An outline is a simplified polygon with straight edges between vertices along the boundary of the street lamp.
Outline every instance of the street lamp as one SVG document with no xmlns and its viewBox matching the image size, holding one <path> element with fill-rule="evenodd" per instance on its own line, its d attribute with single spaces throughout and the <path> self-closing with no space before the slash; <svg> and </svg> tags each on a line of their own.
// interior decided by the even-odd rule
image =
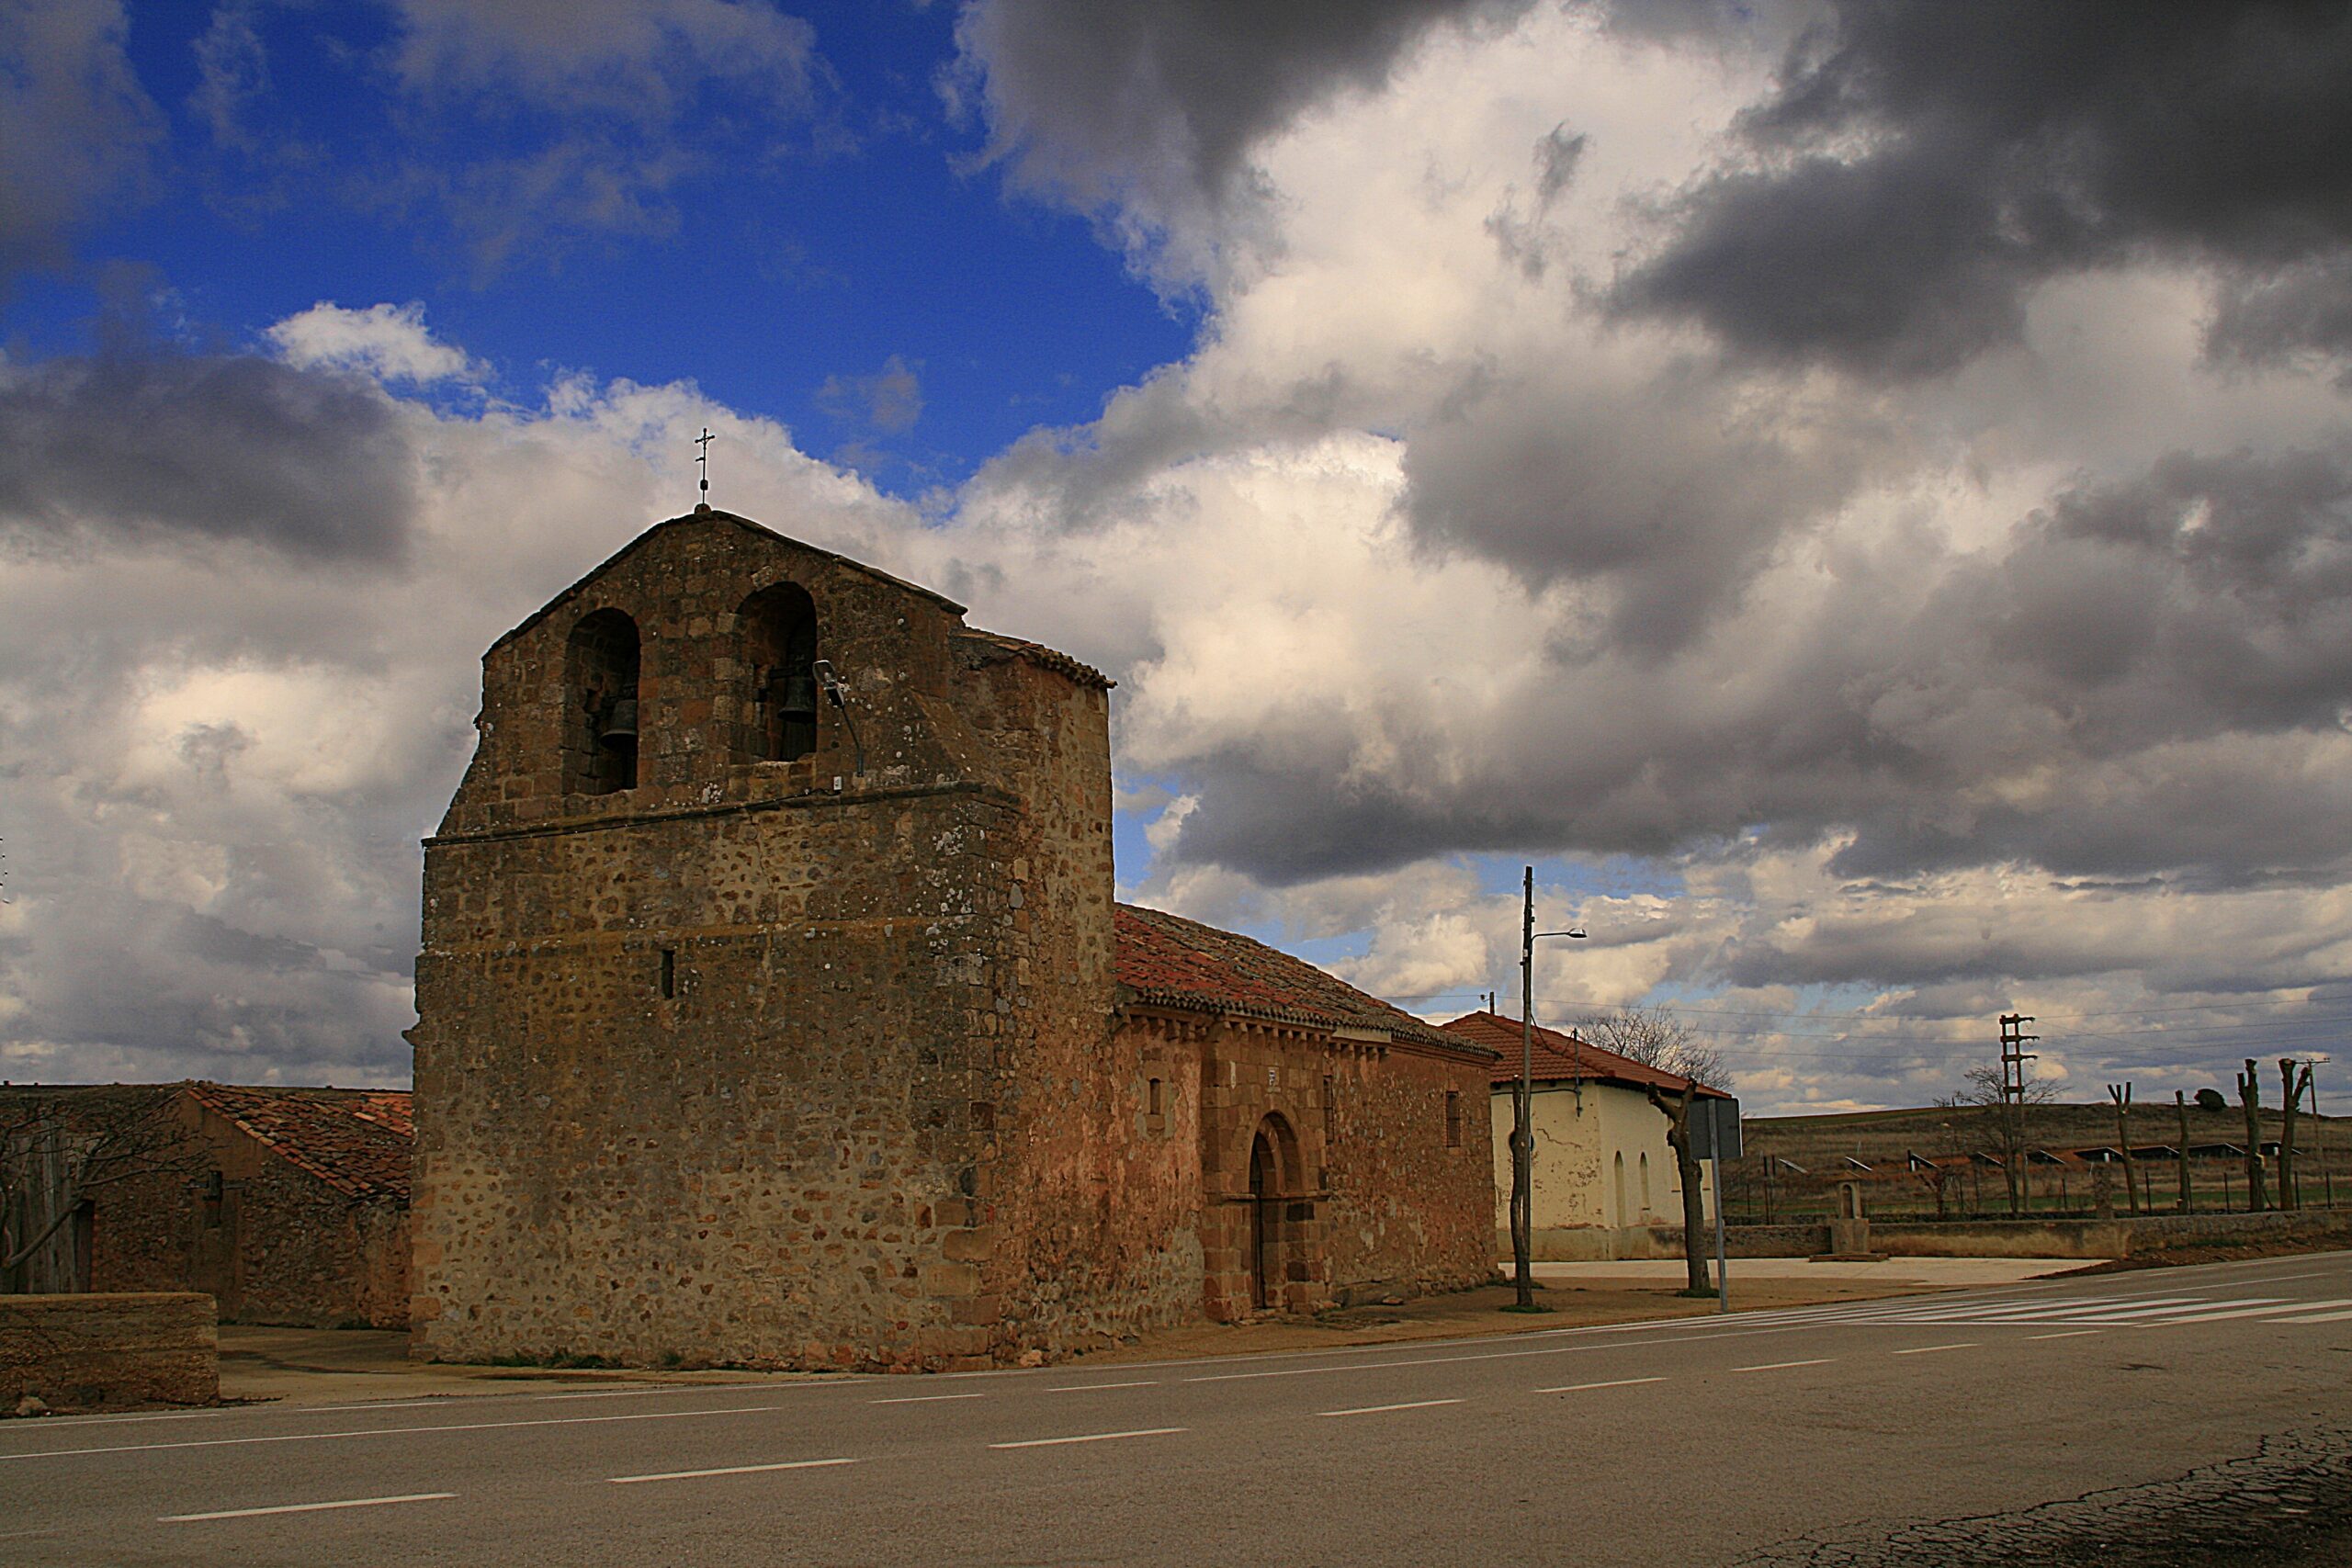
<svg viewBox="0 0 2352 1568">
<path fill-rule="evenodd" d="M 1511 1135 L 1512 1187 L 1510 1213 L 1515 1268 L 1516 1306 L 1522 1311 L 1534 1309 L 1532 1267 L 1532 977 L 1533 945 L 1538 938 L 1559 937 L 1583 941 L 1588 934 L 1580 928 L 1544 932 L 1534 931 L 1532 865 L 1525 868 L 1522 934 L 1522 1061 L 1514 1096 L 1513 1131 Z M 1580 1083 L 1572 1076 L 1572 1084 L 1581 1110 Z"/>
</svg>

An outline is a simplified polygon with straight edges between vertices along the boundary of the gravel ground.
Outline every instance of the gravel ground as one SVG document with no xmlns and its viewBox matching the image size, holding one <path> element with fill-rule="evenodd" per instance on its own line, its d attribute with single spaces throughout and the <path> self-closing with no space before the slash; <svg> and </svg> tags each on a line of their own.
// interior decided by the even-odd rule
<svg viewBox="0 0 2352 1568">
<path fill-rule="evenodd" d="M 2330 1427 L 2271 1437 L 2252 1455 L 2191 1472 L 2175 1480 L 2098 1492 L 2015 1513 L 1905 1525 L 1875 1538 L 1803 1538 L 1740 1560 L 1736 1568 L 2338 1568 L 2352 1562 L 2352 1427 Z"/>
</svg>

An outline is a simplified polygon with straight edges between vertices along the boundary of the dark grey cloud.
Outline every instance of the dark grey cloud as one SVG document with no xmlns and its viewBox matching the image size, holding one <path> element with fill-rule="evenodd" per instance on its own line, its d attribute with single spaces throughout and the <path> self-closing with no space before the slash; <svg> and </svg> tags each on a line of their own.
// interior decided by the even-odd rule
<svg viewBox="0 0 2352 1568">
<path fill-rule="evenodd" d="M 2040 279 L 2154 251 L 2261 276 L 2346 254 L 2352 234 L 2352 10 L 2295 3 L 2149 6 L 2128 0 L 2050 6 L 2021 0 L 1970 5 L 1832 0 L 1827 22 L 1804 34 L 1784 61 L 1774 94 L 1739 119 L 1744 156 L 1696 182 L 1668 211 L 1675 226 L 1661 250 L 1621 278 L 1613 302 L 1623 311 L 1693 317 L 1743 355 L 1825 360 L 1869 374 L 1938 373 L 2017 334 L 2026 295 Z M 2287 310 L 2264 318 L 2272 330 L 2294 324 Z"/>
<path fill-rule="evenodd" d="M 1188 763 L 1200 797 L 1174 843 L 1174 860 L 1225 864 L 1272 884 L 1382 870 L 1431 855 L 1515 847 L 1643 855 L 1713 854 L 1740 836 L 1792 849 L 1843 837 L 1837 874 L 1879 880 L 2017 863 L 2074 878 L 2208 888 L 2328 884 L 2352 863 L 2352 777 L 2330 761 L 2352 721 L 2352 443 L 2309 450 L 2170 455 L 2127 479 L 2066 487 L 1983 556 L 1905 552 L 1845 563 L 1827 599 L 1803 608 L 1802 654 L 1779 654 L 1730 696 L 1720 651 L 1646 646 L 1626 627 L 1565 628 L 1557 670 L 1500 705 L 1492 727 L 1464 729 L 1435 704 L 1392 693 L 1374 727 L 1333 709 L 1289 715 L 1256 744 Z"/>
<path fill-rule="evenodd" d="M 52 360 L 24 368 L 0 367 L 0 533 L 38 540 L 87 535 L 187 540 L 243 540 L 311 559 L 385 562 L 401 556 L 415 498 L 414 459 L 396 406 L 372 384 L 339 374 L 299 369 L 251 356 L 122 354 Z"/>
<path fill-rule="evenodd" d="M 2206 330 L 2206 354 L 2215 363 L 2255 368 L 2294 364 L 2307 359 L 2337 364 L 2337 387 L 2352 391 L 2352 250 L 2340 252 L 2272 274 L 2250 271 L 2228 278 L 2216 292 L 2214 314 Z"/>
<path fill-rule="evenodd" d="M 106 202 L 139 188 L 164 129 L 162 118 L 137 81 L 124 51 L 127 24 L 120 0 L 24 0 L 0 8 L 0 291 L 27 266 L 55 267 L 70 261 L 72 233 Z"/>
<path fill-rule="evenodd" d="M 1309 0 L 971 0 L 957 21 L 963 65 L 981 85 L 993 153 L 1008 161 L 1019 180 L 1092 209 L 1117 199 L 1161 222 L 1211 209 L 1250 190 L 1250 150 L 1300 114 L 1341 90 L 1377 88 L 1405 51 L 1440 22 L 1503 20 L 1523 12 L 1532 0 L 1358 0 L 1340 6 Z"/>
<path fill-rule="evenodd" d="M 1784 535 L 1842 499 L 1887 438 L 1857 412 L 1834 428 L 1792 429 L 1781 422 L 1781 403 L 1732 378 L 1675 366 L 1629 386 L 1571 366 L 1523 377 L 1477 376 L 1408 434 L 1406 511 L 1423 539 L 1500 561 L 1539 583 L 1562 576 L 1606 581 L 1617 600 L 1605 635 L 1619 647 L 1652 654 L 1669 650 L 1702 634 L 1728 607 Z"/>
</svg>

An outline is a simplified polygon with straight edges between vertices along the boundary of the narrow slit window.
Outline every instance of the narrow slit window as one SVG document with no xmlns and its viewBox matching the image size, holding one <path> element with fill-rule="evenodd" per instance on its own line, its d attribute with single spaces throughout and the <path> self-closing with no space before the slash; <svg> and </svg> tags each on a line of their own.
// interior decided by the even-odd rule
<svg viewBox="0 0 2352 1568">
<path fill-rule="evenodd" d="M 1162 1081 L 1159 1077 L 1151 1077 L 1148 1085 L 1148 1115 L 1158 1117 L 1163 1114 L 1163 1102 Z"/>
<path fill-rule="evenodd" d="M 1321 1108 L 1324 1135 L 1327 1143 L 1336 1138 L 1336 1092 L 1334 1077 L 1327 1075 L 1321 1079 Z"/>
<path fill-rule="evenodd" d="M 676 954 L 674 949 L 663 948 L 660 953 L 659 974 L 659 989 L 661 997 L 666 999 L 674 998 L 676 992 Z"/>
<path fill-rule="evenodd" d="M 1461 1099 L 1459 1092 L 1448 1090 L 1445 1095 L 1445 1145 L 1450 1148 L 1460 1148 L 1462 1140 Z"/>
</svg>

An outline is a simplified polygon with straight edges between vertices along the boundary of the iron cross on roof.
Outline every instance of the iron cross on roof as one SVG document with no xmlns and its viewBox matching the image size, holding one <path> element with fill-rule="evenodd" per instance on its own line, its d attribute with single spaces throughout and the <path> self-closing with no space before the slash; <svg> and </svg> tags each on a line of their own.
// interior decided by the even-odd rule
<svg viewBox="0 0 2352 1568">
<path fill-rule="evenodd" d="M 696 461 L 698 466 L 698 504 L 707 507 L 709 486 L 707 479 L 707 446 L 715 438 L 706 425 L 695 441 L 698 449 Z"/>
</svg>

